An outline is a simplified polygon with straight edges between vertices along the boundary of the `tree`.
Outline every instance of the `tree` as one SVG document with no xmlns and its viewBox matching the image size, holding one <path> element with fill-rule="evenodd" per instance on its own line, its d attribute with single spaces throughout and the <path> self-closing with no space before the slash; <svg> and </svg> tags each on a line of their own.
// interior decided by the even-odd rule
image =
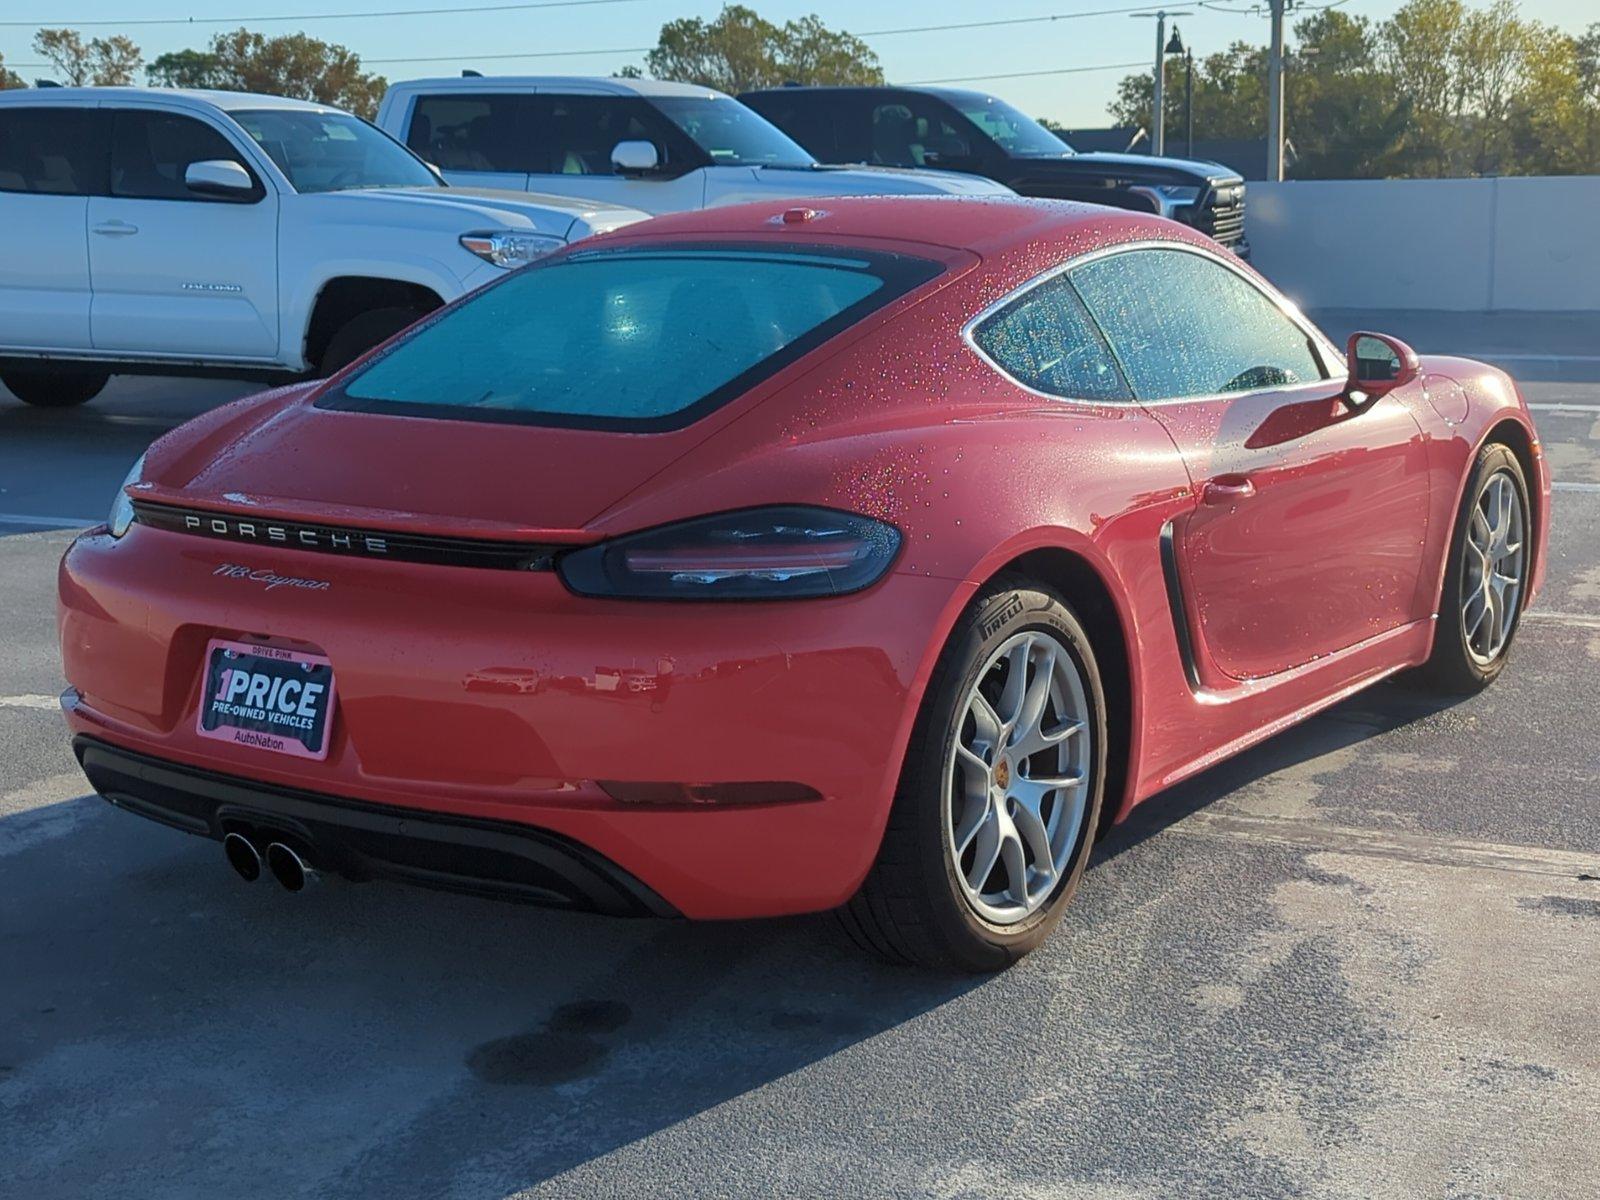
<svg viewBox="0 0 1600 1200">
<path fill-rule="evenodd" d="M 146 70 L 149 82 L 156 86 L 187 88 L 218 88 L 227 86 L 220 57 L 216 54 L 205 51 L 188 49 L 159 55 Z"/>
<path fill-rule="evenodd" d="M 387 85 L 383 77 L 362 72 L 359 57 L 344 47 L 301 34 L 268 37 L 242 28 L 230 33 L 215 34 L 205 51 L 185 50 L 159 56 L 148 70 L 150 82 L 165 86 L 199 87 L 270 94 L 315 101 L 340 107 L 371 118 Z"/>
<path fill-rule="evenodd" d="M 644 67 L 655 78 L 694 83 L 731 93 L 790 82 L 806 84 L 881 84 L 884 77 L 876 56 L 864 41 L 845 32 L 830 30 L 815 14 L 777 26 L 742 5 L 727 5 L 710 24 L 698 18 L 684 18 L 663 24 L 656 48 L 647 53 Z"/>
<path fill-rule="evenodd" d="M 1410 103 L 1398 92 L 1393 78 L 1379 63 L 1376 37 L 1368 19 L 1328 8 L 1295 24 L 1296 45 L 1286 82 L 1286 106 L 1290 136 L 1297 153 L 1296 176 L 1306 178 L 1347 178 L 1378 177 L 1394 174 L 1411 113 Z"/>
<path fill-rule="evenodd" d="M 27 87 L 26 81 L 20 76 L 5 67 L 4 62 L 4 56 L 0 54 L 0 90 Z"/>
<path fill-rule="evenodd" d="M 140 48 L 125 35 L 93 39 L 85 43 L 77 31 L 69 29 L 39 29 L 33 40 L 33 50 L 51 63 L 62 77 L 61 81 L 71 86 L 126 86 L 132 84 L 143 60 Z"/>
<path fill-rule="evenodd" d="M 1236 41 L 1227 50 L 1195 61 L 1194 105 L 1197 136 L 1219 138 L 1262 137 L 1265 123 L 1265 49 Z M 1115 124 L 1148 128 L 1151 122 L 1153 79 L 1148 72 L 1123 78 L 1110 111 Z M 1165 119 L 1168 130 L 1182 128 L 1185 100 L 1180 67 L 1168 63 L 1168 86 L 1165 93 Z"/>
<path fill-rule="evenodd" d="M 1600 171 L 1600 23 L 1579 39 L 1520 17 L 1515 0 L 1495 0 L 1475 9 L 1458 0 L 1410 0 L 1380 25 L 1334 8 L 1316 12 L 1294 25 L 1295 45 L 1286 56 L 1286 125 L 1297 155 L 1292 174 L 1308 179 Z M 1195 124 L 1201 137 L 1261 139 L 1264 135 L 1266 54 L 1261 47 L 1240 43 L 1196 63 Z M 1148 125 L 1152 81 L 1143 73 L 1123 79 L 1110 114 L 1120 123 Z M 1168 129 L 1183 119 L 1181 86 L 1168 88 Z"/>
<path fill-rule="evenodd" d="M 1600 165 L 1600 24 L 1595 24 L 1578 39 L 1550 30 L 1538 30 L 1526 64 L 1526 87 L 1511 101 L 1508 124 L 1516 158 L 1525 170 L 1547 173 L 1593 173 Z"/>
</svg>

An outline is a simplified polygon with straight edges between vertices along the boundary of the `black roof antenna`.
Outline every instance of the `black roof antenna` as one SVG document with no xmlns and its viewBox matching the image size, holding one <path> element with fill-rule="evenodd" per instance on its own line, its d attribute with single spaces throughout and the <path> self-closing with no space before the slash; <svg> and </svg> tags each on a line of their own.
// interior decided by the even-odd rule
<svg viewBox="0 0 1600 1200">
<path fill-rule="evenodd" d="M 476 78 L 483 77 L 482 72 L 471 68 L 460 71 L 463 78 Z"/>
</svg>

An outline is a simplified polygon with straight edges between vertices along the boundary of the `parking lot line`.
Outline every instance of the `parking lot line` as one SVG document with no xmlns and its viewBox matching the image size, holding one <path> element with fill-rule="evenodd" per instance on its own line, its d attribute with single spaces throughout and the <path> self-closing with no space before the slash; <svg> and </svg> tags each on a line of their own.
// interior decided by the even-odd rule
<svg viewBox="0 0 1600 1200">
<path fill-rule="evenodd" d="M 1571 403 L 1555 402 L 1545 402 L 1541 403 L 1529 403 L 1528 408 L 1534 411 L 1545 411 L 1567 413 L 1600 413 L 1600 404 Z"/>
<path fill-rule="evenodd" d="M 14 708 L 37 709 L 53 711 L 60 709 L 60 700 L 58 696 L 42 695 L 17 695 L 13 696 L 0 696 L 0 708 Z"/>
<path fill-rule="evenodd" d="M 1578 628 L 1589 628 L 1600 629 L 1600 614 L 1588 614 L 1557 611 L 1548 611 L 1536 607 L 1526 610 L 1525 618 L 1545 623 L 1565 625 Z"/>
<path fill-rule="evenodd" d="M 1552 485 L 1555 490 L 1585 492 L 1600 492 L 1600 482 L 1556 481 Z"/>
<path fill-rule="evenodd" d="M 1420 833 L 1357 828 L 1284 817 L 1236 814 L 1199 810 L 1168 827 L 1169 832 L 1188 836 L 1215 837 L 1308 850 L 1395 859 L 1470 869 L 1557 876 L 1572 879 L 1600 879 L 1600 854 L 1436 837 Z"/>
<path fill-rule="evenodd" d="M 35 527 L 86 527 L 96 523 L 98 518 L 69 517 L 7 513 L 0 513 L 0 525 L 21 525 Z"/>
</svg>

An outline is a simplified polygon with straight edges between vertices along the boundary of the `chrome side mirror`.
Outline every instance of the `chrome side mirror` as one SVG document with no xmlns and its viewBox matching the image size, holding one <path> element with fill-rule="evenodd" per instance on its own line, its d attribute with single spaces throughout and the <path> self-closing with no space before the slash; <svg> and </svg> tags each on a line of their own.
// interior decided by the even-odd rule
<svg viewBox="0 0 1600 1200">
<path fill-rule="evenodd" d="M 611 154 L 611 163 L 616 173 L 626 175 L 639 175 L 651 173 L 659 169 L 660 159 L 656 146 L 651 142 L 644 140 L 629 140 L 616 143 Z"/>
<path fill-rule="evenodd" d="M 248 171 L 239 163 L 229 160 L 203 160 L 190 163 L 186 169 L 184 179 L 186 187 L 193 192 L 233 199 L 245 199 L 256 191 L 256 184 Z"/>
</svg>

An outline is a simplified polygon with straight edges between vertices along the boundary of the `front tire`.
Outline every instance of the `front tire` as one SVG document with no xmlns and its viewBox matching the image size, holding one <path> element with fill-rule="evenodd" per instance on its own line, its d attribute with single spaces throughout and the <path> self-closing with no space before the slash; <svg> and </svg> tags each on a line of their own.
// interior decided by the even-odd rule
<svg viewBox="0 0 1600 1200">
<path fill-rule="evenodd" d="M 0 381 L 17 399 L 31 406 L 46 408 L 64 408 L 80 405 L 92 399 L 102 391 L 109 379 L 108 373 L 46 370 L 14 370 L 0 374 Z"/>
<path fill-rule="evenodd" d="M 1086 632 L 1064 600 L 1041 585 L 1018 577 L 1001 577 L 986 589 L 962 617 L 941 657 L 919 713 L 878 858 L 858 893 L 838 914 L 847 931 L 861 946 L 892 960 L 933 968 L 981 972 L 1002 969 L 1039 945 L 1059 921 L 1087 864 L 1103 798 L 1106 747 L 1105 704 L 1097 663 Z"/>
<path fill-rule="evenodd" d="M 1519 623 L 1531 561 L 1531 509 L 1525 475 L 1518 459 L 1505 444 L 1490 443 L 1480 451 L 1471 475 L 1452 538 L 1432 653 L 1415 677 L 1423 686 L 1446 695 L 1470 695 L 1490 685 L 1504 668 Z"/>
</svg>

